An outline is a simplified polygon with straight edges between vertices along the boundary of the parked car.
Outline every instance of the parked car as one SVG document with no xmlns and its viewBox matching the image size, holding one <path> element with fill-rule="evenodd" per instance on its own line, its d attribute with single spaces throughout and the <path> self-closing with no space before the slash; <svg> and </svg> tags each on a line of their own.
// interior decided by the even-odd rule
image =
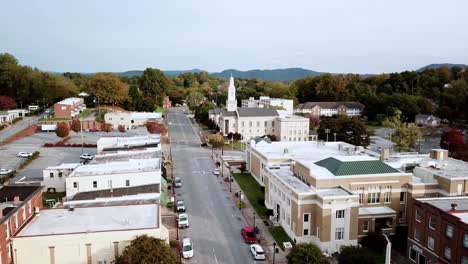
<svg viewBox="0 0 468 264">
<path fill-rule="evenodd" d="M 180 177 L 176 177 L 175 180 L 175 187 L 177 188 L 178 187 L 182 187 L 182 181 Z"/>
<path fill-rule="evenodd" d="M 220 172 L 219 169 L 214 169 L 213 174 L 218 176 L 219 174 L 220 176 Z"/>
<path fill-rule="evenodd" d="M 80 159 L 88 160 L 92 160 L 94 157 L 94 156 L 87 153 L 83 153 L 80 155 Z"/>
<path fill-rule="evenodd" d="M 182 254 L 185 259 L 192 258 L 194 254 L 193 250 L 193 246 L 190 238 L 184 238 L 182 242 Z"/>
<path fill-rule="evenodd" d="M 12 171 L 13 170 L 4 169 L 0 169 L 0 175 L 7 175 L 11 173 Z"/>
<path fill-rule="evenodd" d="M 33 154 L 28 152 L 19 152 L 17 156 L 23 158 L 31 158 Z"/>
<path fill-rule="evenodd" d="M 257 260 L 265 260 L 265 253 L 263 249 L 260 245 L 256 244 L 252 244 L 251 246 L 250 244 L 250 251 L 252 254 L 254 259 Z"/>
<path fill-rule="evenodd" d="M 178 224 L 179 228 L 188 228 L 189 226 L 188 215 L 186 214 L 179 214 L 178 219 Z"/>
<path fill-rule="evenodd" d="M 98 132 L 98 130 L 93 128 L 88 130 L 90 131 L 88 132 Z"/>
<path fill-rule="evenodd" d="M 185 205 L 183 200 L 179 200 L 178 202 L 177 200 L 176 208 L 177 212 L 185 212 L 186 210 Z"/>
<path fill-rule="evenodd" d="M 246 226 L 241 229 L 241 234 L 243 238 L 246 243 L 253 243 L 257 242 L 256 236 L 254 231 L 251 227 L 247 226 Z"/>
</svg>

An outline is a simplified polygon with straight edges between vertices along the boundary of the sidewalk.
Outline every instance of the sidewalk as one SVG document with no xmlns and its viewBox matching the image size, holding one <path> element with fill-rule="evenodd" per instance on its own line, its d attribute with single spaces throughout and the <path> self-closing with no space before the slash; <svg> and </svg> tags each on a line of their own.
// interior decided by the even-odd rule
<svg viewBox="0 0 468 264">
<path fill-rule="evenodd" d="M 263 219 L 260 219 L 256 213 L 255 216 L 255 227 L 259 228 L 259 233 L 256 237 L 259 239 L 259 243 L 265 251 L 267 256 L 267 263 L 273 263 L 273 243 L 275 241 L 270 232 L 269 229 L 263 221 Z M 254 208 L 245 196 L 244 198 L 245 207 L 241 209 L 241 213 L 245 221 L 250 227 L 254 228 Z M 235 193 L 239 192 L 241 189 L 235 180 L 231 181 L 231 199 L 236 206 L 240 198 L 235 196 Z M 275 264 L 282 264 L 287 263 L 286 259 L 287 251 L 283 251 L 277 244 L 276 248 L 280 251 L 275 255 Z M 224 190 L 229 193 L 230 189 L 229 182 L 225 182 L 221 175 L 218 176 L 218 180 L 223 182 L 224 186 Z M 224 178 L 231 173 L 227 168 L 224 168 Z M 235 179 L 232 176 L 231 174 L 231 178 Z M 215 160 L 212 162 L 216 162 Z"/>
</svg>

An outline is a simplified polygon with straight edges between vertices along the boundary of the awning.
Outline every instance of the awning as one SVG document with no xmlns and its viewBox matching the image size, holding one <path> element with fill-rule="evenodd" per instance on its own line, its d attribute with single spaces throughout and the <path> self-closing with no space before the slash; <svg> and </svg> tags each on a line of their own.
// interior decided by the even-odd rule
<svg viewBox="0 0 468 264">
<path fill-rule="evenodd" d="M 373 217 L 380 216 L 387 216 L 389 215 L 396 216 L 396 211 L 386 206 L 378 206 L 376 207 L 363 207 L 359 208 L 359 217 L 364 216 L 375 216 Z"/>
</svg>

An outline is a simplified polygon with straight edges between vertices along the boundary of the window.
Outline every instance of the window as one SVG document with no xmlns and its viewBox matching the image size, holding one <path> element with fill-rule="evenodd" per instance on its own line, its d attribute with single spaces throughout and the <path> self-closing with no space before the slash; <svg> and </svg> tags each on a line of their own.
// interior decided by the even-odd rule
<svg viewBox="0 0 468 264">
<path fill-rule="evenodd" d="M 257 121 L 257 127 L 261 126 L 260 125 L 260 121 Z"/>
<path fill-rule="evenodd" d="M 453 227 L 449 225 L 447 225 L 446 230 L 446 235 L 448 238 L 452 238 L 453 236 Z"/>
<path fill-rule="evenodd" d="M 18 216 L 16 213 L 14 217 L 15 225 L 15 230 L 18 229 L 19 224 L 18 221 Z"/>
<path fill-rule="evenodd" d="M 336 216 L 337 220 L 339 218 L 344 218 L 345 214 L 345 211 L 343 210 L 337 210 L 336 212 Z"/>
<path fill-rule="evenodd" d="M 310 214 L 304 214 L 303 217 L 303 221 L 304 223 L 309 222 Z"/>
<path fill-rule="evenodd" d="M 24 205 L 22 208 L 22 219 L 23 221 L 26 220 L 26 209 Z"/>
<path fill-rule="evenodd" d="M 444 257 L 449 260 L 451 259 L 451 248 L 447 247 L 445 247 L 444 253 Z"/>
<path fill-rule="evenodd" d="M 275 125 L 275 121 L 272 121 L 272 127 L 276 126 Z"/>
<path fill-rule="evenodd" d="M 389 203 L 391 202 L 391 198 L 392 188 L 391 186 L 387 186 L 385 190 L 384 197 L 384 201 L 385 203 Z"/>
<path fill-rule="evenodd" d="M 97 188 L 97 181 L 93 181 L 93 188 Z"/>
<path fill-rule="evenodd" d="M 405 201 L 406 193 L 404 192 L 400 192 L 400 202 L 404 202 Z"/>
<path fill-rule="evenodd" d="M 6 238 L 7 240 L 10 236 L 9 223 L 9 222 L 10 221 L 7 221 L 6 226 Z"/>
<path fill-rule="evenodd" d="M 410 260 L 414 261 L 414 263 L 415 261 L 416 263 L 417 253 L 412 247 L 410 250 L 409 256 Z"/>
<path fill-rule="evenodd" d="M 416 228 L 415 227 L 414 234 L 414 238 L 416 241 L 420 241 L 421 239 L 421 234 L 420 229 Z"/>
<path fill-rule="evenodd" d="M 63 175 L 63 172 L 59 172 L 58 175 L 60 177 L 64 176 Z"/>
<path fill-rule="evenodd" d="M 344 228 L 336 228 L 335 231 L 335 240 L 343 240 L 344 238 Z"/>
<path fill-rule="evenodd" d="M 309 229 L 304 229 L 303 231 L 303 235 L 306 236 L 310 235 L 309 234 Z"/>
<path fill-rule="evenodd" d="M 252 121 L 249 121 L 249 127 L 252 127 Z"/>
<path fill-rule="evenodd" d="M 437 221 L 435 218 L 431 216 L 429 219 L 429 228 L 433 230 L 435 230 L 436 229 Z"/>
<path fill-rule="evenodd" d="M 30 200 L 28 203 L 28 213 L 31 214 L 32 212 L 32 205 Z"/>
<path fill-rule="evenodd" d="M 242 127 L 244 127 L 244 121 L 242 121 L 241 124 Z"/>
<path fill-rule="evenodd" d="M 125 184 L 127 187 L 130 186 L 130 180 L 126 180 L 126 183 Z"/>
<path fill-rule="evenodd" d="M 78 183 L 77 182 L 73 182 L 73 188 L 77 188 L 78 187 Z"/>
<path fill-rule="evenodd" d="M 320 227 L 317 227 L 316 232 L 317 239 L 318 237 L 320 240 Z"/>
<path fill-rule="evenodd" d="M 421 212 L 418 210 L 416 210 L 415 213 L 415 219 L 417 222 L 421 222 L 422 216 Z"/>
<path fill-rule="evenodd" d="M 462 259 L 461 264 L 468 264 L 468 257 L 463 256 Z"/>
<path fill-rule="evenodd" d="M 266 120 L 264 123 L 265 128 L 266 127 L 268 126 L 268 122 Z"/>
<path fill-rule="evenodd" d="M 363 204 L 364 198 L 364 187 L 360 187 L 362 188 L 359 188 L 359 193 L 358 191 L 359 197 L 359 204 Z"/>
<path fill-rule="evenodd" d="M 428 235 L 427 246 L 428 248 L 432 250 L 434 250 L 435 246 L 435 239 L 433 237 L 429 236 Z"/>
<path fill-rule="evenodd" d="M 368 190 L 368 203 L 372 204 L 379 203 L 380 203 L 380 191 L 381 193 L 380 187 L 369 187 Z"/>
<path fill-rule="evenodd" d="M 363 224 L 363 232 L 368 232 L 369 226 L 369 221 L 364 221 Z"/>
<path fill-rule="evenodd" d="M 463 237 L 463 246 L 466 248 L 468 248 L 468 234 L 464 234 Z"/>
<path fill-rule="evenodd" d="M 54 177 L 54 173 L 52 172 L 50 172 L 50 178 L 53 178 Z"/>
</svg>

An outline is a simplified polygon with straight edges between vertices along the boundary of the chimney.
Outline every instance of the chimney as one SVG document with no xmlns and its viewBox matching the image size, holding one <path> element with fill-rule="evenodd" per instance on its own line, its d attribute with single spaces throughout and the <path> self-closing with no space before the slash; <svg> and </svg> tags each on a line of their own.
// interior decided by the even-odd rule
<svg viewBox="0 0 468 264">
<path fill-rule="evenodd" d="M 451 211 L 456 211 L 458 206 L 458 204 L 456 203 L 452 203 L 451 206 Z"/>
<path fill-rule="evenodd" d="M 19 205 L 20 201 L 20 197 L 19 196 L 15 196 L 13 202 L 14 205 Z"/>
<path fill-rule="evenodd" d="M 390 155 L 390 150 L 388 149 L 382 149 L 381 152 L 380 159 L 381 161 L 388 160 Z"/>
</svg>

